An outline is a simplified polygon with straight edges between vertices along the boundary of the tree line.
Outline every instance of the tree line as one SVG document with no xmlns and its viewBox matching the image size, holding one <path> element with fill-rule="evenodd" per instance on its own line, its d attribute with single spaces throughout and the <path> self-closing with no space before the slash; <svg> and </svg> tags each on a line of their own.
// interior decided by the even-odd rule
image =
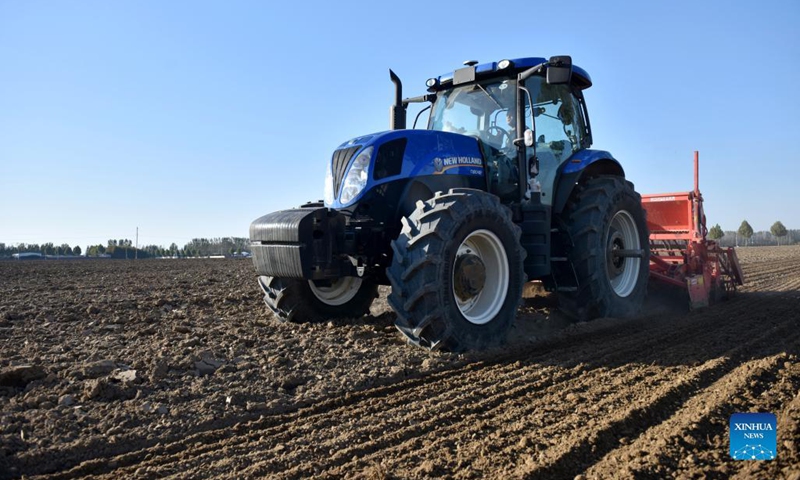
<svg viewBox="0 0 800 480">
<path fill-rule="evenodd" d="M 717 240 L 721 246 L 748 246 L 781 245 L 794 244 L 800 242 L 800 230 L 788 230 L 781 221 L 776 221 L 771 227 L 769 231 L 761 231 L 755 232 L 747 220 L 744 220 L 736 231 L 723 231 L 722 227 L 718 224 L 714 225 L 708 232 L 708 237 L 713 240 Z"/>
<path fill-rule="evenodd" d="M 41 244 L 33 244 L 19 243 L 15 245 L 9 245 L 0 242 L 0 258 L 6 258 L 18 253 L 38 253 L 45 256 L 69 256 L 106 257 L 116 258 L 201 257 L 216 255 L 232 255 L 250 252 L 249 241 L 246 237 L 218 237 L 214 238 L 196 238 L 180 247 L 174 242 L 167 247 L 156 245 L 146 245 L 136 249 L 130 239 L 108 239 L 107 244 L 88 245 L 84 251 L 79 245 L 71 246 L 65 243 L 58 246 L 51 242 Z M 773 224 L 769 232 L 763 231 L 755 232 L 750 224 L 745 219 L 736 231 L 724 231 L 718 223 L 708 231 L 708 237 L 713 240 L 717 240 L 721 246 L 744 246 L 781 245 L 800 243 L 800 230 L 788 230 L 779 220 Z"/>
<path fill-rule="evenodd" d="M 125 258 L 192 257 L 218 255 L 234 255 L 249 251 L 249 239 L 241 237 L 224 237 L 211 239 L 201 238 L 193 239 L 182 247 L 173 242 L 169 247 L 158 245 L 139 246 L 138 250 L 130 239 L 109 239 L 106 244 L 88 245 L 84 251 L 80 246 L 71 246 L 67 244 L 56 245 L 52 243 L 36 244 L 19 243 L 15 245 L 0 244 L 0 258 L 8 257 L 20 253 L 38 253 L 45 256 L 75 256 Z"/>
<path fill-rule="evenodd" d="M 17 253 L 39 253 L 43 255 L 58 256 L 80 256 L 83 251 L 79 246 L 72 247 L 68 244 L 56 245 L 51 242 L 43 244 L 30 244 L 20 243 L 16 245 L 7 245 L 4 243 L 0 243 L 0 257 L 10 256 Z"/>
</svg>

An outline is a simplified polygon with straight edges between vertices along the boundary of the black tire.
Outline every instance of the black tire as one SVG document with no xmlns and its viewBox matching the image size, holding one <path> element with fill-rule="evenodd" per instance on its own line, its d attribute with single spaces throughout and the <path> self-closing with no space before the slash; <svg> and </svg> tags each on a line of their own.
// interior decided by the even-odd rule
<svg viewBox="0 0 800 480">
<path fill-rule="evenodd" d="M 559 292 L 559 304 L 563 312 L 577 320 L 583 321 L 601 317 L 629 318 L 638 315 L 646 295 L 649 272 L 649 235 L 640 196 L 634 189 L 633 184 L 618 176 L 602 176 L 589 179 L 576 187 L 563 213 L 563 217 L 572 243 L 569 256 L 578 281 L 577 292 Z M 641 250 L 641 257 L 620 257 L 613 254 L 616 249 Z"/>
<path fill-rule="evenodd" d="M 366 279 L 356 279 L 356 277 L 345 277 L 339 281 L 350 279 L 360 280 L 360 284 L 337 296 L 334 292 L 327 296 L 327 301 L 322 287 L 316 287 L 316 294 L 308 280 L 300 279 L 291 279 L 265 276 L 259 276 L 258 281 L 259 285 L 265 294 L 264 299 L 266 304 L 279 320 L 296 322 L 313 321 L 319 321 L 331 318 L 357 318 L 368 314 L 372 302 L 378 295 L 378 285 Z"/>
<path fill-rule="evenodd" d="M 387 300 L 397 314 L 396 326 L 413 344 L 432 349 L 438 348 L 454 351 L 486 348 L 503 342 L 515 318 L 525 277 L 523 267 L 525 252 L 520 243 L 521 229 L 512 222 L 511 211 L 500 203 L 497 197 L 482 191 L 469 189 L 452 189 L 447 193 L 437 192 L 431 200 L 417 202 L 417 208 L 411 215 L 402 219 L 402 231 L 392 244 L 393 260 L 386 273 L 393 289 Z"/>
</svg>

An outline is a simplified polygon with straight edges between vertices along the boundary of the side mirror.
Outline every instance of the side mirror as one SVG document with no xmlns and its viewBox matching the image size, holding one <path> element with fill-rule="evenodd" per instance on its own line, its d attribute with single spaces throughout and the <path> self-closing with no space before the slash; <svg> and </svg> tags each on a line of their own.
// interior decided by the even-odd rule
<svg viewBox="0 0 800 480">
<path fill-rule="evenodd" d="M 526 147 L 532 147 L 534 144 L 534 131 L 530 129 L 526 129 L 524 132 L 524 143 Z"/>
<path fill-rule="evenodd" d="M 571 56 L 555 56 L 550 58 L 547 69 L 546 80 L 547 84 L 567 84 L 571 81 L 572 67 Z"/>
</svg>

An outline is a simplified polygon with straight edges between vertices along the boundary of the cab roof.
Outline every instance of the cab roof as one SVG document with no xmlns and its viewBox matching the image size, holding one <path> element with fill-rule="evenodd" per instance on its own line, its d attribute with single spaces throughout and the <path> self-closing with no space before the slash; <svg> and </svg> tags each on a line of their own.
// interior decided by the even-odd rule
<svg viewBox="0 0 800 480">
<path fill-rule="evenodd" d="M 503 61 L 492 62 L 474 65 L 476 79 L 487 78 L 494 76 L 514 74 L 514 75 L 527 69 L 548 61 L 546 58 L 536 57 L 523 57 L 525 58 L 510 59 L 510 65 L 502 70 L 498 65 Z M 590 87 L 592 83 L 590 76 L 585 70 L 573 64 L 572 69 L 573 74 L 571 83 L 575 86 L 582 90 Z M 452 83 L 455 72 L 449 72 L 438 77 L 434 77 L 436 81 L 434 86 L 428 89 L 434 91 L 449 87 Z"/>
</svg>

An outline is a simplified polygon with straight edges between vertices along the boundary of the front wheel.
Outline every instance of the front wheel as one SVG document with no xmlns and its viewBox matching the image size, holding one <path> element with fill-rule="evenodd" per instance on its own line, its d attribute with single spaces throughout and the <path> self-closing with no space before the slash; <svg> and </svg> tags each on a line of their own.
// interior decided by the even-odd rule
<svg viewBox="0 0 800 480">
<path fill-rule="evenodd" d="M 635 316 L 640 310 L 646 294 L 649 274 L 649 237 L 640 195 L 634 191 L 633 184 L 619 177 L 611 176 L 603 176 L 590 179 L 577 187 L 564 211 L 563 216 L 572 244 L 569 256 L 578 281 L 577 292 L 560 292 L 559 297 L 562 310 L 579 321 L 601 317 L 616 317 L 623 318 Z"/>
<path fill-rule="evenodd" d="M 523 264 L 525 253 L 519 242 L 521 230 L 511 219 L 511 211 L 500 203 L 497 197 L 478 190 L 454 189 L 446 193 L 439 192 L 426 202 L 418 202 L 416 210 L 408 217 L 403 218 L 403 229 L 392 245 L 394 255 L 392 263 L 386 273 L 393 287 L 388 301 L 397 314 L 396 326 L 412 343 L 428 348 L 441 348 L 453 351 L 486 348 L 503 342 L 515 318 L 524 280 Z"/>
<path fill-rule="evenodd" d="M 264 301 L 273 313 L 282 321 L 317 321 L 329 318 L 356 318 L 367 314 L 374 299 L 378 296 L 376 284 L 368 280 L 356 277 L 344 277 L 326 282 L 265 276 L 260 276 L 258 280 L 259 285 L 265 294 Z"/>
</svg>

